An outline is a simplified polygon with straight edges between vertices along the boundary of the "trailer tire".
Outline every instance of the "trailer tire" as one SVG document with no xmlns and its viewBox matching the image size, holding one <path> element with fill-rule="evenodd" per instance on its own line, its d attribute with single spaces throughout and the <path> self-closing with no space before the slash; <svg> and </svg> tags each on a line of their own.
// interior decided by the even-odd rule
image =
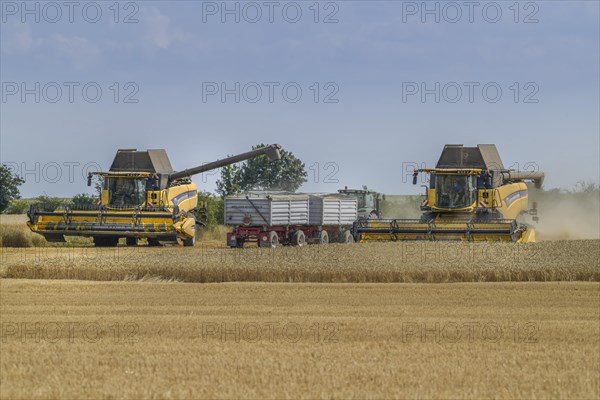
<svg viewBox="0 0 600 400">
<path fill-rule="evenodd" d="M 270 231 L 272 232 L 269 232 L 269 242 L 268 247 L 272 248 L 273 250 L 279 243 L 279 235 L 276 234 L 278 233 L 274 231 Z"/>
<path fill-rule="evenodd" d="M 126 245 L 129 246 L 137 246 L 138 244 L 139 239 L 135 237 L 127 237 L 126 240 Z"/>
<path fill-rule="evenodd" d="M 352 244 L 355 242 L 352 234 L 350 231 L 346 230 L 343 234 L 343 240 L 342 242 L 346 244 Z"/>
<path fill-rule="evenodd" d="M 305 235 L 303 231 L 301 230 L 297 230 L 292 234 L 291 243 L 294 247 L 295 246 L 301 247 L 305 245 L 306 241 Z"/>
<path fill-rule="evenodd" d="M 327 231 L 323 230 L 319 232 L 319 239 L 318 244 L 325 245 L 329 244 L 329 236 Z"/>
<path fill-rule="evenodd" d="M 229 247 L 233 249 L 237 248 L 241 248 L 240 249 L 244 248 L 245 240 L 244 238 L 236 238 L 235 243 L 235 244 L 231 246 Z"/>
</svg>

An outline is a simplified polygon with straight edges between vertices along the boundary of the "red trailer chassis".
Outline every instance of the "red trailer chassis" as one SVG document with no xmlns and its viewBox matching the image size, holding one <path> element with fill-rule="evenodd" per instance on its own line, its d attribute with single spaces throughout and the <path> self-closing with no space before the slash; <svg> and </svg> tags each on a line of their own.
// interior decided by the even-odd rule
<svg viewBox="0 0 600 400">
<path fill-rule="evenodd" d="M 245 243 L 256 243 L 261 247 L 275 247 L 279 244 L 297 246 L 302 246 L 306 244 L 326 244 L 334 242 L 341 243 L 353 243 L 354 241 L 351 231 L 352 226 L 339 225 L 327 226 L 305 225 L 286 225 L 282 226 L 236 226 L 233 231 L 227 234 L 227 243 L 230 248 L 243 248 Z"/>
</svg>

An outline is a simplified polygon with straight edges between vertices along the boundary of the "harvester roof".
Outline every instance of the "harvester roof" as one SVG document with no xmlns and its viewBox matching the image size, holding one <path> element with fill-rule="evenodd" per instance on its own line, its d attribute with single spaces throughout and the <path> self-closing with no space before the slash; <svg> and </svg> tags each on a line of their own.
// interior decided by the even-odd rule
<svg viewBox="0 0 600 400">
<path fill-rule="evenodd" d="M 137 151 L 137 149 L 119 149 L 110 168 L 110 172 L 128 172 L 128 171 L 156 173 L 163 174 L 170 174 L 174 172 L 166 152 L 164 149 L 158 149 L 143 151 Z"/>
<path fill-rule="evenodd" d="M 437 164 L 435 168 L 468 168 L 479 169 L 502 170 L 504 169 L 500 156 L 494 144 L 480 144 L 475 147 L 465 147 L 461 144 L 449 144 L 445 146 Z"/>
</svg>

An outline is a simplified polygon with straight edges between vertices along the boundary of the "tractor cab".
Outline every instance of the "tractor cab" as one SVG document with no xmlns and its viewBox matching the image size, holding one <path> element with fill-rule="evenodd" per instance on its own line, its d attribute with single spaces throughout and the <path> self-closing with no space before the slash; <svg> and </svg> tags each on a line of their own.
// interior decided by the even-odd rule
<svg viewBox="0 0 600 400">
<path fill-rule="evenodd" d="M 353 197 L 357 199 L 358 211 L 359 219 L 378 219 L 381 215 L 381 200 L 385 200 L 385 196 L 377 192 L 369 190 L 365 185 L 362 189 L 349 189 L 346 187 L 337 191 L 341 194 L 344 194 Z"/>
</svg>

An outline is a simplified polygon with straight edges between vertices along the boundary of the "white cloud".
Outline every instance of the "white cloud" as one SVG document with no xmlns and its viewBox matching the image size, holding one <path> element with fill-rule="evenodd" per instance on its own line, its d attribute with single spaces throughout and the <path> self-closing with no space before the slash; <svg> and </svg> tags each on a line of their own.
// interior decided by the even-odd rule
<svg viewBox="0 0 600 400">
<path fill-rule="evenodd" d="M 32 36 L 30 24 L 15 23 L 13 22 L 5 24 L 2 28 L 2 36 L 1 40 L 2 44 L 2 52 L 8 54 L 21 54 L 26 53 L 34 47 L 36 46 L 36 42 Z"/>
<path fill-rule="evenodd" d="M 185 40 L 185 34 L 179 29 L 174 29 L 170 27 L 171 20 L 169 16 L 163 14 L 155 7 L 142 9 L 141 20 L 145 24 L 146 30 L 144 37 L 150 44 L 163 49 L 169 48 L 174 42 Z"/>
<path fill-rule="evenodd" d="M 54 34 L 44 40 L 45 43 L 52 48 L 59 54 L 64 56 L 72 62 L 75 67 L 79 68 L 96 63 L 101 54 L 101 50 L 97 44 L 85 38 L 77 36 L 68 37 L 61 34 Z"/>
<path fill-rule="evenodd" d="M 32 55 L 38 58 L 54 59 L 60 57 L 67 60 L 76 68 L 82 68 L 97 62 L 101 54 L 101 49 L 97 44 L 87 39 L 80 36 L 67 36 L 60 34 L 53 34 L 43 37 L 36 37 L 32 32 L 31 26 L 27 24 L 12 23 L 3 27 L 2 42 L 2 53 L 9 55 Z"/>
</svg>

